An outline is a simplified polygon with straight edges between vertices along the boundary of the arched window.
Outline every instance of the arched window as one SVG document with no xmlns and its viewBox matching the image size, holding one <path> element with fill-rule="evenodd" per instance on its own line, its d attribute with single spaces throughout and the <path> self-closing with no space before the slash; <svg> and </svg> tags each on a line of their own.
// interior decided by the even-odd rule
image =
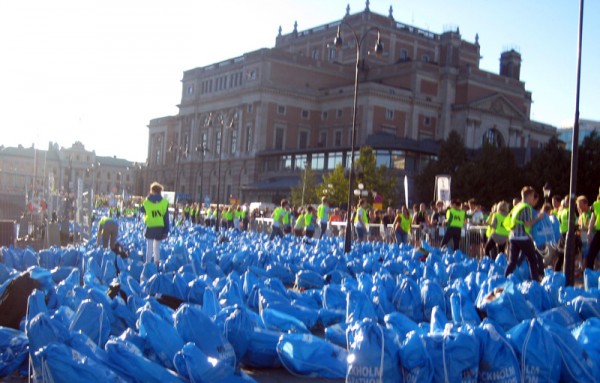
<svg viewBox="0 0 600 383">
<path fill-rule="evenodd" d="M 488 143 L 496 147 L 500 148 L 505 146 L 504 139 L 502 135 L 496 128 L 493 128 L 486 131 L 483 136 L 482 144 Z"/>
</svg>

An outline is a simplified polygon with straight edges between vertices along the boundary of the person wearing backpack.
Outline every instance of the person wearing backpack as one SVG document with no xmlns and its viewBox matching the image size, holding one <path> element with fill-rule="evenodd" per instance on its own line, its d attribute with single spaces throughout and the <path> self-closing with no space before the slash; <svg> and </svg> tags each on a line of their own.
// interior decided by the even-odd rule
<svg viewBox="0 0 600 383">
<path fill-rule="evenodd" d="M 524 256 L 528 261 L 532 280 L 539 281 L 539 276 L 538 259 L 535 252 L 535 246 L 531 234 L 531 230 L 532 226 L 543 218 L 543 211 L 534 217 L 532 204 L 535 205 L 536 194 L 535 190 L 529 186 L 525 186 L 521 191 L 521 202 L 514 206 L 508 216 L 504 219 L 503 224 L 506 229 L 510 231 L 509 237 L 510 249 L 510 255 L 508 264 L 505 272 L 505 276 L 512 274 L 516 268 L 522 261 Z"/>
</svg>

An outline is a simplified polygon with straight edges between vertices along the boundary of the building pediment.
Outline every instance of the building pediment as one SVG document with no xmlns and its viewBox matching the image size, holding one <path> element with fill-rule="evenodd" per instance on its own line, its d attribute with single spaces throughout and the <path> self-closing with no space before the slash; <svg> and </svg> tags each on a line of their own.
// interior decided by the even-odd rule
<svg viewBox="0 0 600 383">
<path fill-rule="evenodd" d="M 470 103 L 470 107 L 494 114 L 496 115 L 510 118 L 527 119 L 523 112 L 522 112 L 512 103 L 505 97 L 496 93 L 495 95 L 489 96 Z"/>
</svg>

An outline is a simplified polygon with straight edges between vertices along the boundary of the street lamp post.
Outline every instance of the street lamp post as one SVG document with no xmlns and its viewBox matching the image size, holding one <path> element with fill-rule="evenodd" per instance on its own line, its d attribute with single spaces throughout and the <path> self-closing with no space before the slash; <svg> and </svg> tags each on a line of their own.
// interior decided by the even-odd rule
<svg viewBox="0 0 600 383">
<path fill-rule="evenodd" d="M 224 136 L 224 130 L 226 123 L 226 117 L 222 114 L 218 114 L 217 118 L 220 125 L 220 140 L 218 149 L 219 153 L 218 163 L 217 186 L 217 205 L 215 231 L 219 232 L 220 220 L 220 195 L 221 173 L 221 167 L 223 146 Z M 229 117 L 228 128 L 233 128 L 235 121 L 237 117 L 237 113 L 235 113 Z M 212 122 L 212 114 L 209 118 L 210 118 Z"/>
<path fill-rule="evenodd" d="M 303 185 L 301 201 L 301 206 L 304 206 L 304 201 L 306 185 L 306 175 L 307 171 L 308 163 L 306 160 L 304 163 L 304 170 L 303 181 Z"/>
<path fill-rule="evenodd" d="M 176 169 L 174 191 L 174 215 L 177 219 L 178 210 L 177 205 L 177 200 L 179 176 L 180 159 L 181 153 L 184 148 L 180 145 L 172 144 L 169 149 L 169 152 L 173 152 L 175 155 Z"/>
<path fill-rule="evenodd" d="M 201 153 L 200 174 L 200 202 L 202 203 L 203 180 L 203 173 L 204 159 L 207 149 L 204 144 L 203 142 L 195 147 L 195 151 Z"/>
<path fill-rule="evenodd" d="M 353 178 L 355 155 L 355 143 L 356 129 L 357 107 L 358 85 L 358 79 L 360 59 L 361 47 L 363 42 L 370 32 L 376 30 L 378 34 L 376 43 L 374 49 L 375 55 L 380 56 L 383 51 L 383 47 L 381 43 L 379 29 L 376 27 L 369 28 L 360 38 L 352 27 L 346 21 L 342 21 L 338 27 L 336 36 L 333 44 L 337 50 L 344 46 L 340 30 L 342 25 L 348 28 L 352 33 L 355 39 L 356 45 L 356 58 L 355 69 L 354 88 L 353 111 L 351 138 L 351 159 L 349 177 L 349 183 L 347 209 L 347 217 L 344 248 L 345 253 L 349 253 L 351 250 L 352 235 L 351 218 L 351 212 L 353 200 Z"/>
</svg>

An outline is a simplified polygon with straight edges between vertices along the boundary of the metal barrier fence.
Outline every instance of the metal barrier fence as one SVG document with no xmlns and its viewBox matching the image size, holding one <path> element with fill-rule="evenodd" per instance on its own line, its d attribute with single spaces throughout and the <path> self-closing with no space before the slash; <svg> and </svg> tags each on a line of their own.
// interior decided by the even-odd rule
<svg viewBox="0 0 600 383">
<path fill-rule="evenodd" d="M 464 253 L 472 257 L 481 258 L 484 253 L 484 249 L 486 241 L 485 234 L 487 226 L 471 226 L 467 225 L 461 232 L 460 250 Z M 414 246 L 420 246 L 423 240 L 433 247 L 440 247 L 446 228 L 444 227 L 425 227 L 417 225 L 412 225 L 409 237 L 409 243 Z M 386 227 L 382 224 L 368 224 L 368 234 L 367 241 L 395 243 L 395 238 L 392 224 Z M 261 233 L 270 232 L 272 222 L 272 218 L 256 218 L 250 222 L 250 229 Z M 343 237 L 345 233 L 346 222 L 330 222 L 327 231 L 327 236 L 339 236 Z M 317 224 L 314 236 L 319 238 L 320 234 L 320 229 Z"/>
</svg>

